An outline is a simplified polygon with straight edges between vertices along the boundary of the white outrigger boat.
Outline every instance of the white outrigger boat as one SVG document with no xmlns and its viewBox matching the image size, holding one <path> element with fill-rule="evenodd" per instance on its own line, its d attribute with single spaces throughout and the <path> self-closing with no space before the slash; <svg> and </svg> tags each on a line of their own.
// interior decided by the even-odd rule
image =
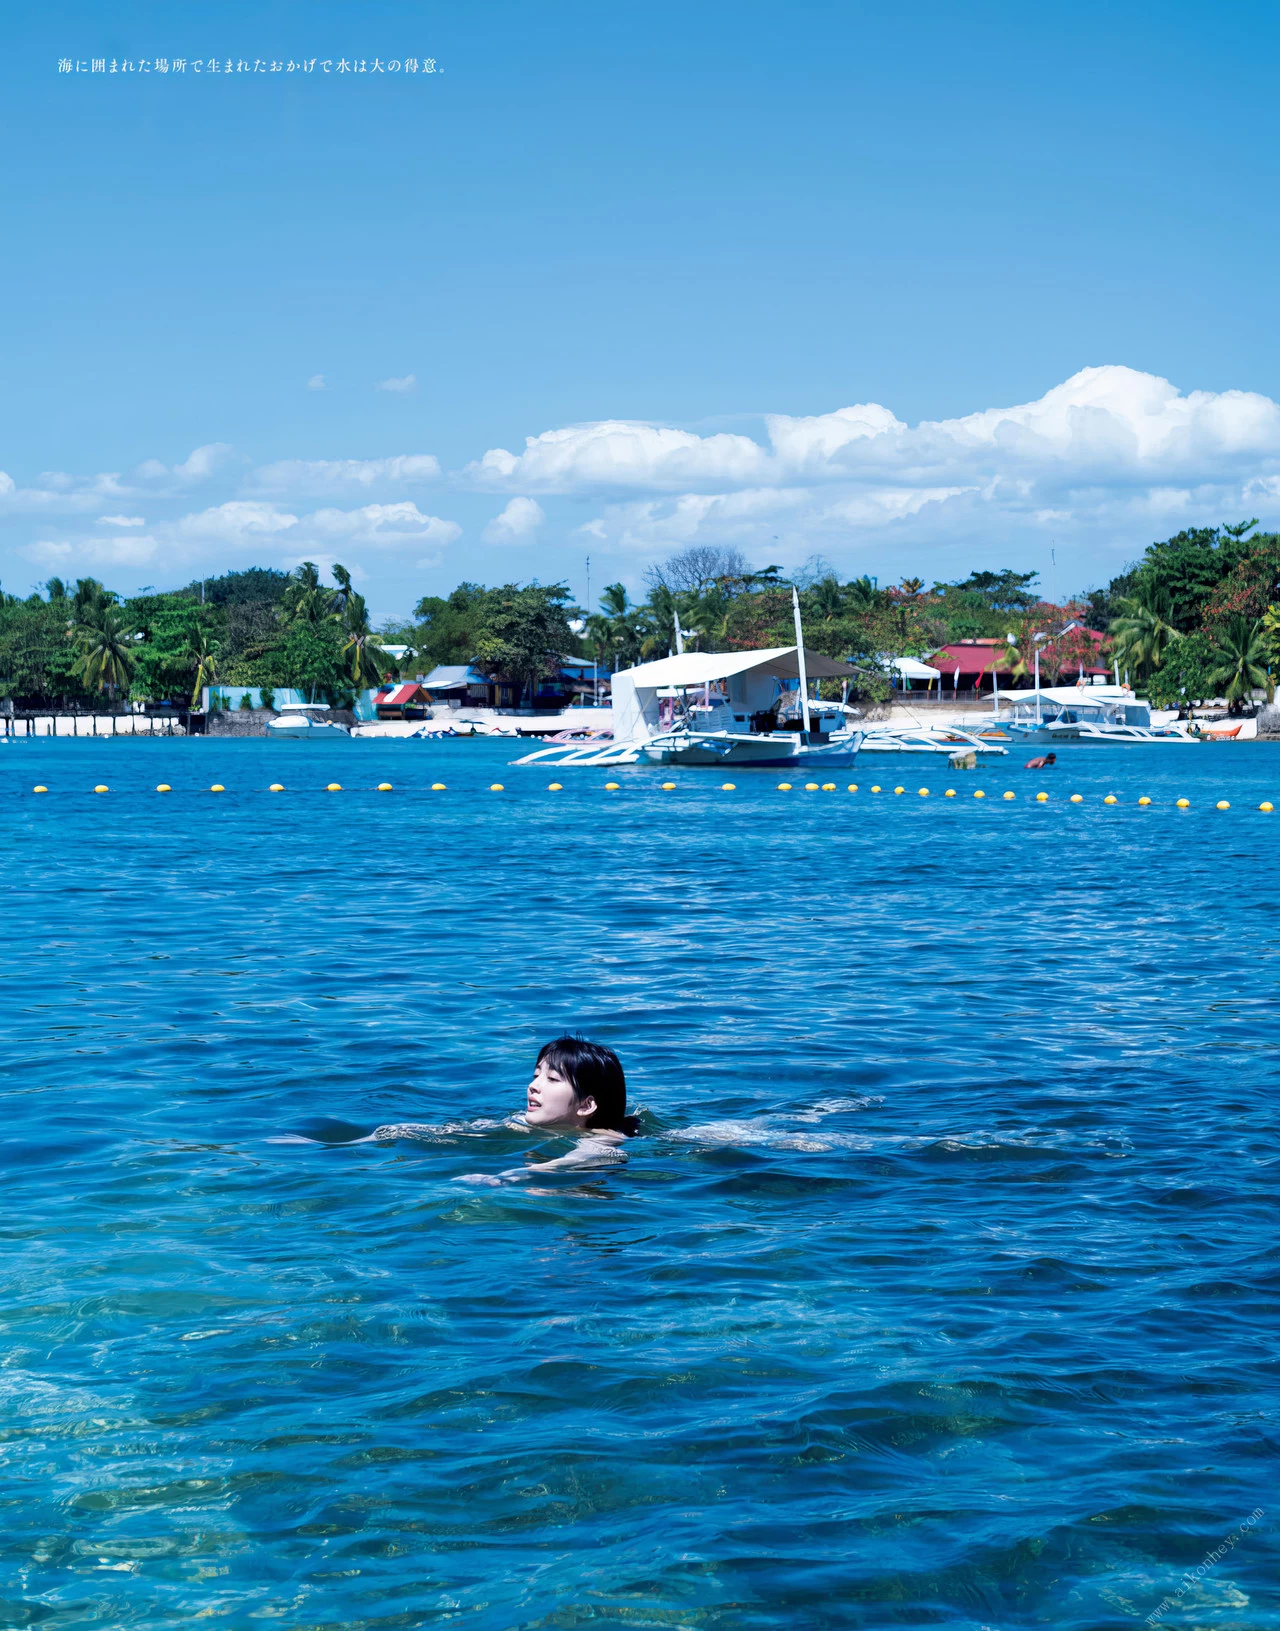
<svg viewBox="0 0 1280 1631">
<path fill-rule="evenodd" d="M 266 736 L 277 741 L 298 741 L 327 740 L 350 737 L 350 730 L 346 725 L 322 717 L 329 712 L 328 704 L 312 703 L 286 703 L 281 705 L 279 717 L 269 721 L 266 727 Z"/>
<path fill-rule="evenodd" d="M 808 698 L 808 678 L 850 678 L 856 673 L 850 665 L 805 649 L 799 638 L 795 646 L 729 653 L 681 653 L 616 673 L 612 678 L 614 740 L 606 744 L 565 743 L 549 746 L 516 760 L 516 764 L 593 767 L 639 763 L 671 765 L 813 769 L 847 767 L 854 762 L 863 734 L 849 725 L 849 712 L 842 703 L 818 702 Z M 799 679 L 798 716 L 794 721 L 779 720 L 780 682 Z"/>
<path fill-rule="evenodd" d="M 865 753 L 903 753 L 951 756 L 972 753 L 980 757 L 1005 756 L 1009 749 L 996 741 L 984 739 L 974 732 L 952 727 L 913 727 L 870 725 L 865 727 L 860 752 Z"/>
<path fill-rule="evenodd" d="M 1017 742 L 1048 745 L 1066 742 L 1128 744 L 1186 744 L 1198 739 L 1172 725 L 1152 725 L 1149 704 L 1139 701 L 1127 686 L 1103 685 L 1076 685 L 1002 694 L 998 702 L 1009 705 L 1012 713 L 999 715 L 999 723 Z"/>
</svg>

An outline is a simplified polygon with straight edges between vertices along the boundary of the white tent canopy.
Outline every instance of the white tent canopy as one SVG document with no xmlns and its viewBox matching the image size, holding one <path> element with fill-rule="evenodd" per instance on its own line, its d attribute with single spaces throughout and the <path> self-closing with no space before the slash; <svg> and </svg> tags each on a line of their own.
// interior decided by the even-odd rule
<svg viewBox="0 0 1280 1631">
<path fill-rule="evenodd" d="M 774 700 L 776 681 L 799 678 L 797 646 L 734 653 L 686 653 L 621 671 L 613 676 L 612 687 L 615 742 L 645 740 L 658 725 L 658 699 L 660 690 L 696 688 L 726 680 L 729 700 L 736 719 L 745 721 L 750 713 L 768 709 Z M 855 675 L 854 667 L 804 648 L 805 667 L 809 678 L 846 678 Z"/>
<path fill-rule="evenodd" d="M 894 672 L 904 678 L 929 680 L 940 679 L 941 671 L 912 657 L 887 658 L 887 666 Z"/>
</svg>

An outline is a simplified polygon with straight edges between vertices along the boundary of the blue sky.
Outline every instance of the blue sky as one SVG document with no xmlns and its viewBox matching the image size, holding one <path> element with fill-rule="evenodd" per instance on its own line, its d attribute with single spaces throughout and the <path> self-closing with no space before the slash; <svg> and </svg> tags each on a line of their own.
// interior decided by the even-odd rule
<svg viewBox="0 0 1280 1631">
<path fill-rule="evenodd" d="M 1280 524 L 1280 426 L 1275 271 L 1277 13 L 1264 5 L 760 4 L 333 4 L 53 4 L 3 24 L 5 344 L 0 349 L 0 584 L 19 593 L 53 573 L 167 587 L 231 566 L 340 559 L 356 571 L 378 616 L 464 579 L 565 578 L 581 596 L 588 551 L 596 588 L 692 542 L 733 544 L 758 563 L 825 557 L 841 571 L 949 576 L 974 566 L 1057 567 L 1059 590 L 1095 582 L 1177 527 L 1255 514 Z M 158 74 L 159 59 L 317 61 L 313 73 Z M 320 62 L 434 60 L 437 73 L 323 74 Z M 61 59 L 152 62 L 149 74 L 59 74 Z"/>
</svg>

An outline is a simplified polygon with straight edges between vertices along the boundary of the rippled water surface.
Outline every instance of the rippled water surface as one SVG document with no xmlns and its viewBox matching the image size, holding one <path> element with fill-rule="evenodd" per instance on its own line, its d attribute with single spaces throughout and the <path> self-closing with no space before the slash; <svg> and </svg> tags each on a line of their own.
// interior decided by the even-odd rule
<svg viewBox="0 0 1280 1631">
<path fill-rule="evenodd" d="M 1054 1627 L 1279 1625 L 1277 1426 L 1280 837 L 1280 746 L 1065 750 L 1055 771 L 951 773 L 905 760 L 858 764 L 859 793 L 778 793 L 775 775 L 681 772 L 663 793 L 661 771 L 563 772 L 560 794 L 493 742 L 304 745 L 201 741 L 23 742 L 0 748 L 3 883 L 0 1624 L 18 1626 L 577 1627 Z M 646 1127 L 623 1170 L 495 1188 L 462 1182 L 564 1147 L 464 1125 L 518 1109 L 538 1044 L 569 1027 L 616 1046 Z M 455 1124 L 428 1142 L 354 1142 L 380 1123 Z"/>
</svg>

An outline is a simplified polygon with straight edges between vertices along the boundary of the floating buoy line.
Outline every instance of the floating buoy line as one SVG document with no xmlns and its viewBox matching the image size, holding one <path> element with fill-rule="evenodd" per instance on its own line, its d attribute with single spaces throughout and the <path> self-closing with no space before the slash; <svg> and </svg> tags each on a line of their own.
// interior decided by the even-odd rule
<svg viewBox="0 0 1280 1631">
<path fill-rule="evenodd" d="M 834 793 L 839 790 L 835 782 L 801 784 L 804 792 Z M 1123 801 L 1117 794 L 1107 793 L 1101 797 L 1101 803 L 1108 807 L 1119 807 Z M 1048 792 L 1041 790 L 1034 794 L 1033 802 L 1041 807 L 1053 801 Z M 1137 807 L 1145 809 L 1156 807 L 1153 798 L 1144 794 L 1135 799 Z M 1076 792 L 1066 796 L 1066 802 L 1073 806 L 1081 806 L 1087 802 L 1084 795 Z M 1185 810 L 1192 808 L 1192 801 L 1183 796 L 1171 802 L 1176 809 Z M 1228 811 L 1233 807 L 1228 799 L 1211 801 L 1215 810 Z M 662 792 L 678 791 L 680 783 L 664 780 L 659 786 Z M 94 795 L 108 795 L 113 790 L 106 784 L 96 784 L 91 790 Z M 603 783 L 603 791 L 615 793 L 623 789 L 617 780 Z M 732 793 L 738 790 L 738 783 L 722 782 L 715 790 Z M 787 793 L 795 791 L 795 784 L 784 781 L 776 784 L 776 791 Z M 156 784 L 155 793 L 169 795 L 175 790 L 169 783 Z M 394 784 L 380 781 L 372 790 L 380 792 L 394 792 Z M 1019 795 L 1011 789 L 999 795 L 1002 802 L 1015 802 Z M 345 791 L 342 784 L 330 782 L 322 789 L 332 794 Z M 1264 800 L 1255 807 L 1261 812 L 1273 813 L 1276 805 Z M 266 790 L 276 794 L 288 791 L 283 783 L 272 782 Z M 488 792 L 499 793 L 509 791 L 505 784 L 494 782 L 488 786 Z M 433 792 L 449 792 L 448 785 L 442 782 L 432 782 L 429 790 Z M 49 794 L 51 790 L 47 784 L 36 784 L 31 790 L 33 794 Z M 216 783 L 207 788 L 209 793 L 220 794 L 228 791 L 224 784 Z M 550 782 L 546 791 L 556 793 L 564 791 L 564 783 Z M 942 791 L 941 797 L 953 799 L 959 796 L 955 788 L 948 787 Z M 931 788 L 921 786 L 916 791 L 920 799 L 931 797 Z M 974 789 L 972 796 L 976 800 L 986 800 L 987 790 Z M 878 784 L 871 784 L 867 790 L 873 796 L 886 791 Z M 858 794 L 861 784 L 851 783 L 845 787 L 848 794 Z M 908 789 L 900 785 L 892 789 L 893 795 L 904 795 Z"/>
</svg>

